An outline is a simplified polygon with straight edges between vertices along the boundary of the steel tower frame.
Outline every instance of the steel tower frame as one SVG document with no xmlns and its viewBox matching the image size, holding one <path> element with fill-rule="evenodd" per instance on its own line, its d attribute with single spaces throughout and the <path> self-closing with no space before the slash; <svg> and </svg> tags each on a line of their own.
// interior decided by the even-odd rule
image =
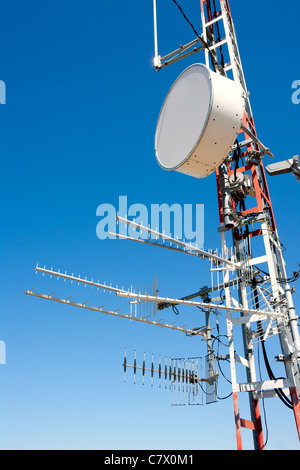
<svg viewBox="0 0 300 470">
<path fill-rule="evenodd" d="M 205 64 L 216 72 L 228 77 L 240 84 L 244 92 L 245 110 L 241 132 L 231 155 L 227 159 L 216 172 L 219 207 L 220 229 L 223 253 L 228 252 L 226 237 L 229 234 L 237 260 L 251 267 L 251 276 L 242 271 L 236 273 L 241 279 L 238 285 L 239 301 L 244 308 L 248 308 L 250 294 L 253 298 L 254 303 L 257 307 L 261 299 L 267 300 L 262 290 L 256 283 L 255 271 L 260 263 L 266 263 L 268 268 L 266 280 L 270 285 L 269 290 L 270 308 L 273 308 L 275 321 L 279 335 L 282 352 L 281 359 L 285 365 L 286 379 L 276 379 L 271 373 L 269 382 L 258 382 L 257 378 L 253 344 L 253 333 L 251 325 L 255 318 L 241 314 L 240 318 L 233 318 L 230 309 L 227 313 L 227 332 L 230 344 L 230 361 L 237 445 L 237 449 L 242 449 L 241 427 L 253 430 L 254 445 L 255 449 L 264 449 L 264 444 L 259 403 L 259 399 L 289 392 L 294 413 L 299 438 L 300 440 L 299 369 L 300 347 L 296 313 L 293 302 L 291 288 L 287 279 L 283 254 L 278 235 L 262 157 L 266 154 L 273 156 L 269 150 L 264 147 L 258 139 L 251 107 L 233 22 L 228 0 L 201 0 L 201 11 L 203 38 L 209 47 L 205 48 Z M 253 182 L 253 200 L 257 202 L 255 206 L 247 209 L 243 197 L 241 211 L 237 211 L 237 199 L 233 197 L 234 192 L 229 179 L 235 174 L 250 174 Z M 238 383 L 236 369 L 235 330 L 238 325 L 242 327 L 242 331 L 247 383 Z M 238 394 L 242 392 L 248 392 L 251 417 L 251 421 L 240 418 Z M 263 253 L 255 256 L 252 244 L 255 238 L 262 239 Z M 270 333 L 271 322 L 265 332 L 261 332 L 261 320 L 258 324 L 259 339 L 264 343 Z M 231 306 L 230 287 L 225 287 L 226 305 Z M 223 283 L 229 283 L 229 270 L 225 268 Z M 254 223 L 258 227 L 254 230 L 249 230 Z"/>
</svg>

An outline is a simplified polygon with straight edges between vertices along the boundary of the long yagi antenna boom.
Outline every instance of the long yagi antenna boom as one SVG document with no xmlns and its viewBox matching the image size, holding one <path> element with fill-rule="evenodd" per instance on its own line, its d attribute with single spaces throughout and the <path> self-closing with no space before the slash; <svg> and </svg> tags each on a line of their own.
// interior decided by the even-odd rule
<svg viewBox="0 0 300 470">
<path fill-rule="evenodd" d="M 191 250 L 187 249 L 178 248 L 174 246 L 169 246 L 165 244 L 159 244 L 156 242 L 152 242 L 150 241 L 132 237 L 125 235 L 112 232 L 109 232 L 109 235 L 121 239 L 143 243 L 147 245 L 149 245 L 166 249 L 182 253 L 189 254 L 194 256 L 203 258 L 203 255 L 200 254 Z"/>
<path fill-rule="evenodd" d="M 256 310 L 240 307 L 236 307 L 210 303 L 179 299 L 175 299 L 162 297 L 139 294 L 127 291 L 120 291 L 115 294 L 120 297 L 124 297 L 149 301 L 161 303 L 165 303 L 173 305 L 184 305 L 198 307 L 205 309 L 213 309 L 222 310 L 235 312 L 240 313 L 266 316 L 283 317 L 283 314 L 278 314 L 273 311 L 267 310 Z"/>
<path fill-rule="evenodd" d="M 228 306 L 218 304 L 208 303 L 182 299 L 176 299 L 164 297 L 160 297 L 146 294 L 140 294 L 109 285 L 73 276 L 63 273 L 36 266 L 36 271 L 67 279 L 71 281 L 77 282 L 103 289 L 104 290 L 109 290 L 115 292 L 118 297 L 129 298 L 148 302 L 163 303 L 163 304 L 167 303 L 171 305 L 184 305 L 197 307 L 214 310 L 215 309 L 229 311 L 251 315 L 257 314 L 259 316 L 264 316 L 269 315 L 279 317 L 283 315 L 278 314 L 268 308 L 268 310 L 258 310 L 248 309 L 240 307 Z"/>
<path fill-rule="evenodd" d="M 193 251 L 202 255 L 203 257 L 219 263 L 220 264 L 225 264 L 232 267 L 234 269 L 243 269 L 239 263 L 235 263 L 231 261 L 221 257 L 215 254 L 208 252 L 190 244 L 181 241 L 159 232 L 150 228 L 124 218 L 118 215 L 116 218 L 119 222 L 130 225 L 140 230 L 175 244 L 184 248 L 190 251 Z"/>
<path fill-rule="evenodd" d="M 35 292 L 28 290 L 25 294 L 37 297 L 42 299 L 49 300 L 59 303 L 66 304 L 75 307 L 81 308 L 95 312 L 101 313 L 131 320 L 136 322 L 140 322 L 145 323 L 163 328 L 166 328 L 182 332 L 186 334 L 192 335 L 196 335 L 206 337 L 206 331 L 205 326 L 203 329 L 197 330 L 185 328 L 171 324 L 165 324 L 158 321 L 153 321 L 143 318 L 136 317 L 132 315 L 122 314 L 117 310 L 104 310 L 103 308 L 99 307 L 88 306 L 86 303 L 79 303 L 75 302 L 65 299 L 54 297 L 50 295 L 43 294 Z"/>
</svg>

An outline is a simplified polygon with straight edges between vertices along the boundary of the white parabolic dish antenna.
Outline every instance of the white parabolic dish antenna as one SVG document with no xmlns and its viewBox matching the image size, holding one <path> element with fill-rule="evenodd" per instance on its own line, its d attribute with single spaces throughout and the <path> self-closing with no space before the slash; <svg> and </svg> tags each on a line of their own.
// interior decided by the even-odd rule
<svg viewBox="0 0 300 470">
<path fill-rule="evenodd" d="M 177 171 L 198 178 L 202 178 L 214 172 L 226 158 L 232 147 L 240 130 L 244 111 L 243 91 L 235 82 L 212 71 L 203 64 L 194 64 L 188 68 L 180 75 L 171 88 L 162 106 L 157 125 L 155 139 L 155 151 L 158 162 L 163 169 L 170 171 Z"/>
</svg>

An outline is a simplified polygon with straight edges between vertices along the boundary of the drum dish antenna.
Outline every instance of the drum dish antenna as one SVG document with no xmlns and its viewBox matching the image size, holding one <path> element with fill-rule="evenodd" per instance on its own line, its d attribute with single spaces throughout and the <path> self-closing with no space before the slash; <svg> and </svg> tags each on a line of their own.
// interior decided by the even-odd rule
<svg viewBox="0 0 300 470">
<path fill-rule="evenodd" d="M 203 64 L 195 64 L 183 72 L 176 81 L 169 92 L 162 107 L 157 124 L 155 139 L 155 147 L 156 157 L 161 167 L 166 170 L 174 170 L 198 178 L 206 177 L 215 171 L 225 159 L 231 150 L 241 128 L 244 111 L 243 89 L 234 82 L 212 71 Z"/>
</svg>

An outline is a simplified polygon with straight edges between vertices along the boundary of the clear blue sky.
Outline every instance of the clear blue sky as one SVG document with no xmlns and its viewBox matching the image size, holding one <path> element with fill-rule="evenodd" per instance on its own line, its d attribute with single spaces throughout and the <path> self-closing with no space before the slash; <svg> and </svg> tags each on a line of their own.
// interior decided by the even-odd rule
<svg viewBox="0 0 300 470">
<path fill-rule="evenodd" d="M 202 55 L 157 72 L 152 68 L 153 46 L 152 1 L 42 0 L 14 0 L 1 4 L 0 27 L 0 77 L 7 85 L 7 104 L 0 107 L 1 137 L 1 298 L 0 337 L 7 346 L 7 364 L 0 367 L 0 449 L 236 449 L 232 399 L 201 407 L 171 407 L 169 392 L 149 385 L 141 386 L 141 377 L 134 386 L 131 375 L 124 384 L 122 366 L 124 347 L 132 360 L 135 348 L 140 362 L 145 350 L 149 361 L 151 356 L 185 357 L 205 355 L 204 343 L 196 338 L 187 338 L 182 334 L 44 301 L 23 294 L 35 285 L 37 291 L 65 296 L 72 295 L 74 300 L 115 308 L 120 304 L 114 295 L 108 296 L 90 289 L 35 275 L 35 263 L 118 284 L 141 284 L 151 281 L 157 273 L 161 295 L 183 296 L 210 282 L 209 265 L 182 255 L 117 240 L 100 241 L 96 236 L 96 208 L 103 203 L 117 204 L 119 195 L 127 195 L 129 203 L 205 204 L 205 248 L 220 248 L 215 175 L 201 181 L 159 169 L 154 156 L 154 135 L 157 118 L 165 95 L 180 72 L 194 61 L 203 61 Z M 300 78 L 298 36 L 300 7 L 298 1 L 291 0 L 285 10 L 288 29 L 283 29 L 282 2 L 230 0 L 257 128 L 261 138 L 280 161 L 299 153 L 300 106 L 291 103 L 292 82 Z M 296 270 L 299 262 L 299 183 L 290 174 L 268 180 L 281 240 L 285 247 L 288 275 Z M 266 401 L 270 449 L 298 449 L 299 445 L 292 413 L 275 399 Z M 195 37 L 171 1 L 158 0 L 160 52 L 164 54 Z M 181 5 L 200 31 L 199 2 L 182 0 Z M 194 327 L 205 323 L 200 313 L 181 310 L 179 324 L 186 324 L 187 314 Z M 222 379 L 219 392 L 222 397 L 229 393 L 228 384 Z M 252 448 L 250 432 L 243 434 L 245 447 Z M 248 419 L 246 402 L 241 410 L 241 416 Z M 300 310 L 300 297 L 297 291 L 294 302 Z M 170 311 L 165 319 L 176 321 Z M 273 355 L 281 351 L 275 347 Z"/>
</svg>

